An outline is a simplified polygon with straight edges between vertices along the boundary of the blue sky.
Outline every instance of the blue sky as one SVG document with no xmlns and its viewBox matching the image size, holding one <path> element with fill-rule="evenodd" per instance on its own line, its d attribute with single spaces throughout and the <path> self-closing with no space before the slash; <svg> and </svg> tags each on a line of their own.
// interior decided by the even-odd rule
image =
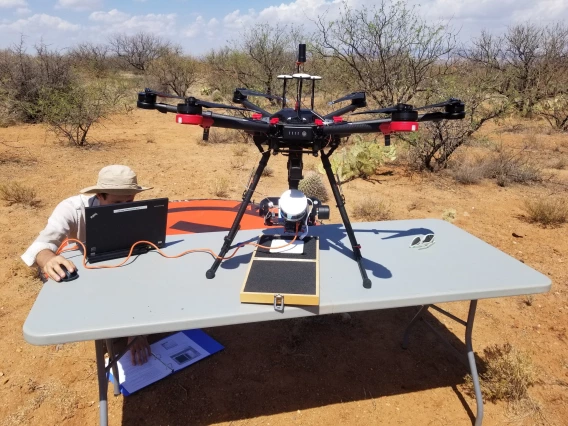
<svg viewBox="0 0 568 426">
<path fill-rule="evenodd" d="M 99 43 L 105 42 L 111 34 L 118 32 L 132 34 L 141 31 L 151 32 L 181 45 L 186 52 L 198 55 L 227 44 L 227 40 L 235 40 L 247 26 L 262 22 L 303 24 L 306 31 L 314 28 L 310 20 L 325 13 L 329 20 L 336 16 L 341 2 L 345 2 L 354 7 L 377 5 L 381 0 L 301 0 L 287 1 L 259 0 L 237 1 L 199 0 L 0 0 L 0 48 L 9 47 L 20 40 L 21 35 L 25 35 L 26 45 L 32 46 L 41 40 L 53 48 L 64 49 L 84 41 Z M 447 23 L 460 32 L 460 39 L 466 42 L 483 28 L 494 32 L 502 31 L 508 26 L 529 20 L 537 24 L 546 25 L 558 21 L 568 22 L 568 0 L 408 0 L 409 5 L 417 7 L 417 11 L 429 22 Z"/>
</svg>

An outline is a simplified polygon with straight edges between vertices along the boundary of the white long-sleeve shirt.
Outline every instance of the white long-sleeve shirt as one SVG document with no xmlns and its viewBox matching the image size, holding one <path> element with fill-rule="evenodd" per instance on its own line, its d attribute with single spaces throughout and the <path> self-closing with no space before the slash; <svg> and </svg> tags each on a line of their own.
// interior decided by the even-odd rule
<svg viewBox="0 0 568 426">
<path fill-rule="evenodd" d="M 85 207 L 99 206 L 99 201 L 96 196 L 77 195 L 66 199 L 58 204 L 49 218 L 46 226 L 35 240 L 21 257 L 24 262 L 29 266 L 34 266 L 38 253 L 44 249 L 48 249 L 55 252 L 66 238 L 73 238 L 85 242 Z"/>
</svg>

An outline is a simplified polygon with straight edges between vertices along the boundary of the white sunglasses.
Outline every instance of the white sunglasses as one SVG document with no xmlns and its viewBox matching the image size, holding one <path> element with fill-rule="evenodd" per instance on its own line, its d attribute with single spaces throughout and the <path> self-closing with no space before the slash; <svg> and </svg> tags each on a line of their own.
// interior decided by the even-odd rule
<svg viewBox="0 0 568 426">
<path fill-rule="evenodd" d="M 423 237 L 419 236 L 415 237 L 410 244 L 410 248 L 416 248 L 423 249 L 429 247 L 434 244 L 434 234 L 428 234 Z"/>
</svg>

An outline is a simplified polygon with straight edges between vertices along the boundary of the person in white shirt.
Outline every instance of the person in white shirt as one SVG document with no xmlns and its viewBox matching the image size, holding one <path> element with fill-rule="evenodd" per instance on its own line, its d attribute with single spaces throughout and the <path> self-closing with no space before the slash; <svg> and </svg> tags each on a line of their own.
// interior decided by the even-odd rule
<svg viewBox="0 0 568 426">
<path fill-rule="evenodd" d="M 85 207 L 113 204 L 134 201 L 135 195 L 152 187 L 138 186 L 137 177 L 134 171 L 125 165 L 109 165 L 100 170 L 96 185 L 82 189 L 78 195 L 67 198 L 58 204 L 50 217 L 46 226 L 35 240 L 21 257 L 24 262 L 30 267 L 36 265 L 48 277 L 58 282 L 65 277 L 65 273 L 61 267 L 63 265 L 70 273 L 76 270 L 74 263 L 55 252 L 67 237 L 85 242 Z M 150 355 L 150 349 L 146 336 L 140 336 L 131 347 L 132 361 L 135 365 L 145 363 Z M 128 344 L 135 338 L 129 337 Z"/>
</svg>

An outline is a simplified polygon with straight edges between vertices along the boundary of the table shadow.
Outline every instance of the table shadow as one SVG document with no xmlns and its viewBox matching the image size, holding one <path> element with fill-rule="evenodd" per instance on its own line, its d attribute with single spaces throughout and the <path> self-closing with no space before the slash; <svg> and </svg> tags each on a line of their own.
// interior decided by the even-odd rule
<svg viewBox="0 0 568 426">
<path fill-rule="evenodd" d="M 122 425 L 155 424 L 185 424 L 198 425 L 237 421 L 352 401 L 362 401 L 392 395 L 398 395 L 443 387 L 454 388 L 463 382 L 468 371 L 425 324 L 418 323 L 413 329 L 408 350 L 403 350 L 400 345 L 406 326 L 416 312 L 416 307 L 352 313 L 349 321 L 339 314 L 204 329 L 208 334 L 224 345 L 225 349 L 124 399 Z M 465 345 L 428 312 L 425 317 L 443 333 L 460 352 L 465 352 Z M 464 405 L 464 415 L 471 418 L 475 403 L 458 395 L 457 399 Z M 483 366 L 478 363 L 478 368 L 483 372 Z"/>
</svg>

